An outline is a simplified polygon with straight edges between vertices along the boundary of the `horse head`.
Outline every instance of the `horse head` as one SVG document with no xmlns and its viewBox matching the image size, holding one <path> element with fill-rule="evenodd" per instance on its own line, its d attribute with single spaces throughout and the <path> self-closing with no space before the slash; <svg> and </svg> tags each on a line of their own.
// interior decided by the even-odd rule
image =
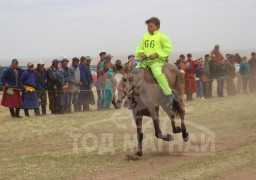
<svg viewBox="0 0 256 180">
<path fill-rule="evenodd" d="M 116 109 L 120 109 L 123 102 L 124 97 L 125 99 L 126 91 L 125 86 L 124 75 L 121 73 L 116 73 L 113 77 L 112 79 L 113 95 L 112 103 Z"/>
<path fill-rule="evenodd" d="M 120 109 L 123 102 L 125 98 L 129 95 L 134 92 L 134 89 L 138 86 L 140 81 L 143 79 L 144 75 L 144 71 L 145 70 L 141 69 L 134 68 L 131 72 L 125 73 L 118 73 L 114 75 L 112 79 L 113 91 L 113 96 L 112 103 L 116 109 Z"/>
</svg>

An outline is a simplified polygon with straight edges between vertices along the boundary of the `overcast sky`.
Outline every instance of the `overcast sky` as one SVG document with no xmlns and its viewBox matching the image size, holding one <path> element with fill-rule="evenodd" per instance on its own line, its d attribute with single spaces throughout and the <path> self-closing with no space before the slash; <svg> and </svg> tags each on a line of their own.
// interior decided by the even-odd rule
<svg viewBox="0 0 256 180">
<path fill-rule="evenodd" d="M 220 44 L 222 49 L 256 49 L 256 0 L 157 0 L 129 0 L 125 1 L 115 0 L 20 0 L 0 0 L 0 58 L 18 58 L 59 57 L 63 54 L 69 57 L 85 55 L 97 56 L 100 51 L 106 51 L 114 55 L 119 56 L 125 55 L 133 53 L 143 35 L 147 31 L 144 21 L 153 16 L 160 18 L 161 22 L 161 31 L 168 35 L 173 43 L 174 53 L 204 51 L 210 51 L 216 43 Z"/>
</svg>

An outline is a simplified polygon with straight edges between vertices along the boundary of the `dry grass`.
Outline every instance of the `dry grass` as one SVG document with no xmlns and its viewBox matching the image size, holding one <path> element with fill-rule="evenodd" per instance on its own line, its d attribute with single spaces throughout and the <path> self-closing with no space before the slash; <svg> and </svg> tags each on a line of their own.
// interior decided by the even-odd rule
<svg viewBox="0 0 256 180">
<path fill-rule="evenodd" d="M 0 179 L 84 179 L 98 177 L 101 171 L 106 173 L 105 178 L 108 178 L 107 174 L 115 169 L 116 173 L 125 171 L 129 174 L 131 166 L 136 166 L 136 162 L 125 161 L 125 157 L 128 152 L 123 152 L 123 147 L 126 142 L 125 137 L 131 137 L 136 136 L 136 130 L 132 119 L 131 112 L 125 109 L 118 111 L 112 109 L 98 113 L 94 106 L 91 112 L 80 113 L 76 113 L 68 115 L 49 115 L 41 117 L 33 117 L 18 119 L 12 119 L 9 114 L 6 108 L 0 107 L 0 112 L 1 116 L 0 123 Z M 256 94 L 249 94 L 223 98 L 215 98 L 204 101 L 198 100 L 190 102 L 186 102 L 187 121 L 193 122 L 208 128 L 215 133 L 216 139 L 236 134 L 251 132 L 256 129 L 255 107 L 256 105 Z M 172 178 L 177 179 L 208 179 L 218 177 L 226 173 L 235 168 L 253 163 L 255 163 L 256 149 L 255 138 L 250 144 L 234 146 L 224 149 L 216 147 L 217 151 L 215 156 L 209 155 L 201 156 L 197 158 L 193 158 L 180 157 L 183 163 L 173 164 L 174 168 L 166 166 L 158 171 L 151 170 L 141 177 L 156 179 L 168 179 Z M 142 160 L 137 162 L 142 166 L 152 159 L 157 162 L 158 160 L 167 156 L 169 152 L 159 153 L 146 149 Z M 90 134 L 97 136 L 98 147 L 94 152 L 87 152 L 83 146 L 82 138 L 86 138 Z M 154 142 L 159 142 L 153 136 L 154 132 L 152 122 L 149 118 L 145 118 L 144 123 L 144 131 L 146 135 L 152 136 Z M 113 155 L 109 152 L 101 154 L 105 149 L 104 137 L 110 135 L 114 139 L 109 142 L 113 144 Z M 161 112 L 161 119 L 162 129 L 164 133 L 168 132 L 171 133 L 170 123 L 168 119 L 164 118 L 163 112 Z M 198 129 L 192 126 L 188 126 L 188 130 L 192 134 L 198 135 Z M 79 135 L 77 152 L 74 148 L 74 141 L 73 137 Z M 91 147 L 92 143 L 88 140 L 85 144 Z M 175 135 L 176 140 L 181 135 Z M 227 146 L 227 144 L 220 144 L 220 146 Z M 130 179 L 132 177 L 121 177 L 119 178 L 126 178 Z"/>
</svg>

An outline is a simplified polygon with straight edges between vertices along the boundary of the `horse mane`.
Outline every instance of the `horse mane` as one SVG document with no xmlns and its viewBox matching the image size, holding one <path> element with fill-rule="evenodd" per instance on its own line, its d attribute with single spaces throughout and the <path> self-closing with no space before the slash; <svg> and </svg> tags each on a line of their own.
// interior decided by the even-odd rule
<svg viewBox="0 0 256 180">
<path fill-rule="evenodd" d="M 133 69 L 132 69 L 131 73 L 133 77 L 136 76 L 136 78 L 140 79 L 144 79 L 146 83 L 147 82 L 149 84 L 155 84 L 157 83 L 154 77 L 150 68 L 142 69 L 144 68 L 135 68 Z"/>
</svg>

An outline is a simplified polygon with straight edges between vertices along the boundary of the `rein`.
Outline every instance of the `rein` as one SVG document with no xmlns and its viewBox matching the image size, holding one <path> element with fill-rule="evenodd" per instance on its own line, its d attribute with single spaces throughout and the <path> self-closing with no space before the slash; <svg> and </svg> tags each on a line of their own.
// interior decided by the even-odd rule
<svg viewBox="0 0 256 180">
<path fill-rule="evenodd" d="M 127 91 L 121 88 L 116 87 L 114 88 L 112 89 L 115 90 L 117 89 L 125 92 Z"/>
<path fill-rule="evenodd" d="M 135 90 L 142 82 L 145 76 L 147 71 L 148 71 L 149 67 L 148 65 L 147 67 L 142 78 L 141 79 L 137 84 L 134 89 L 127 94 L 127 96 L 131 95 Z"/>
</svg>

